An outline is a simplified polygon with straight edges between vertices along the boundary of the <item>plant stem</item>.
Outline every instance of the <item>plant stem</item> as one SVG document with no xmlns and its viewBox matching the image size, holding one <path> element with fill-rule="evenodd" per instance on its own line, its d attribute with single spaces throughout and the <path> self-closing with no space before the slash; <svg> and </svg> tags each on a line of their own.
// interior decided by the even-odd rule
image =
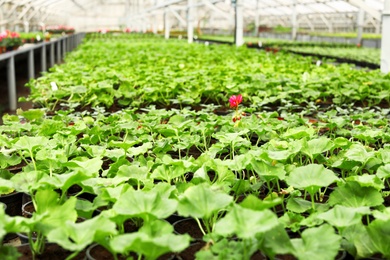
<svg viewBox="0 0 390 260">
<path fill-rule="evenodd" d="M 206 233 L 203 228 L 201 223 L 200 222 L 199 218 L 195 218 L 196 222 L 197 222 L 200 229 L 203 235 L 206 235 Z"/>
</svg>

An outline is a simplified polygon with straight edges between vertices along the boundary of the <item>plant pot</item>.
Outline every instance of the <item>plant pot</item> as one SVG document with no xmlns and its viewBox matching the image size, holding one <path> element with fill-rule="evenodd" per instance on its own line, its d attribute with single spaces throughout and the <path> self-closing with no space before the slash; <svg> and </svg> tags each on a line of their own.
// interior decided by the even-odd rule
<svg viewBox="0 0 390 260">
<path fill-rule="evenodd" d="M 21 243 L 22 244 L 28 244 L 29 242 L 28 235 L 25 233 L 17 233 L 17 237 L 18 236 Z M 32 240 L 35 241 L 36 241 L 36 233 L 33 233 L 32 236 Z M 45 241 L 47 242 L 46 238 Z"/>
<path fill-rule="evenodd" d="M 290 255 L 276 255 L 275 260 L 295 260 L 296 258 L 294 256 Z M 345 251 L 338 251 L 340 252 L 336 255 L 335 260 L 339 260 L 348 259 L 346 258 L 350 259 L 347 256 L 347 252 Z"/>
<path fill-rule="evenodd" d="M 73 185 L 68 189 L 67 194 L 68 198 L 69 197 L 77 195 L 79 195 L 76 197 L 87 200 L 91 202 L 97 197 L 95 196 L 97 195 L 85 192 L 84 192 L 80 194 L 78 193 L 83 189 L 78 185 Z"/>
<path fill-rule="evenodd" d="M 34 212 L 35 212 L 35 209 L 32 201 L 31 200 L 27 202 L 22 205 L 22 216 L 23 216 L 27 218 L 31 218 L 32 217 Z"/>
<path fill-rule="evenodd" d="M 184 260 L 195 260 L 195 254 L 203 248 L 206 244 L 204 241 L 200 241 L 192 244 L 184 250 L 178 254 L 178 257 Z"/>
<path fill-rule="evenodd" d="M 190 235 L 193 240 L 198 241 L 202 241 L 203 235 L 202 231 L 200 229 L 198 224 L 195 219 L 191 218 L 186 218 L 173 223 L 173 225 L 175 233 L 180 234 L 186 234 Z"/>
<path fill-rule="evenodd" d="M 12 193 L 0 196 L 0 202 L 4 203 L 6 206 L 6 214 L 10 216 L 21 216 L 22 214 L 22 199 L 23 193 L 19 192 L 12 192 Z"/>
<path fill-rule="evenodd" d="M 90 260 L 109 260 L 114 259 L 113 255 L 107 249 L 102 246 L 98 244 L 93 244 L 87 248 L 86 253 L 85 259 Z M 181 258 L 179 258 L 173 253 L 168 253 L 159 257 L 158 260 L 181 260 Z M 127 256 L 122 256 L 118 255 L 117 258 L 119 260 L 125 260 L 130 258 L 128 257 L 133 257 L 133 259 L 138 259 L 138 255 L 136 253 L 132 252 Z"/>
<path fill-rule="evenodd" d="M 13 233 L 8 233 L 4 236 L 3 241 L 5 243 L 6 243 L 16 238 L 17 238 L 17 234 Z M 0 206 L 4 207 L 5 212 L 7 209 L 7 205 L 3 203 L 0 202 Z"/>
<path fill-rule="evenodd" d="M 169 223 L 173 225 L 176 222 L 180 220 L 186 219 L 185 218 L 175 213 L 173 214 L 167 218 L 165 220 L 169 222 Z"/>
<path fill-rule="evenodd" d="M 74 252 L 64 249 L 58 245 L 54 243 L 46 243 L 44 250 L 44 252 L 40 255 L 36 257 L 36 259 L 40 259 L 61 260 L 65 259 Z M 19 246 L 17 246 L 17 248 L 18 252 L 22 254 L 18 259 L 19 260 L 29 260 L 33 259 L 32 252 L 30 248 L 29 244 L 23 244 Z M 82 251 L 75 257 L 71 259 L 77 260 L 81 260 L 85 259 L 85 253 L 86 252 Z"/>
<path fill-rule="evenodd" d="M 3 207 L 4 211 L 5 210 L 7 209 L 7 205 L 1 202 L 0 201 L 0 206 Z"/>
</svg>

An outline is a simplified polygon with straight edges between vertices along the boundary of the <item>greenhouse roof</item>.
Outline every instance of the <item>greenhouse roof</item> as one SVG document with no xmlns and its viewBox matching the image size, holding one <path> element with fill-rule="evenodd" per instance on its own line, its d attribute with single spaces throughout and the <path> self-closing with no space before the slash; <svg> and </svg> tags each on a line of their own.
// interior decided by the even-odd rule
<svg viewBox="0 0 390 260">
<path fill-rule="evenodd" d="M 12 0 L 0 0 L 0 27 L 9 24 L 13 26 L 17 24 L 33 23 L 74 25 L 82 22 L 83 18 L 91 18 L 88 27 L 82 29 L 97 29 L 94 27 L 117 27 L 125 21 L 136 20 L 140 23 L 150 23 L 153 16 L 160 15 L 168 10 L 180 21 L 185 21 L 184 11 L 190 6 L 195 7 L 198 17 L 207 12 L 214 12 L 213 16 L 221 16 L 224 20 L 228 19 L 230 24 L 233 18 L 234 8 L 233 2 L 237 1 L 243 7 L 245 17 L 252 20 L 255 16 L 264 17 L 290 17 L 294 14 L 306 16 L 310 20 L 312 14 L 321 14 L 325 16 L 333 14 L 357 14 L 361 9 L 372 19 L 380 22 L 385 0 Z"/>
<path fill-rule="evenodd" d="M 380 11 L 384 8 L 384 0 L 294 0 L 240 0 L 244 7 L 253 10 L 258 9 L 261 15 L 288 15 L 293 12 L 294 2 L 296 5 L 296 9 L 298 14 L 356 12 L 361 8 L 367 12 L 376 12 L 376 15 L 380 15 Z M 66 14 L 93 13 L 100 9 L 104 13 L 104 8 L 110 6 L 118 6 L 122 7 L 122 11 L 125 11 L 126 7 L 140 12 L 158 7 L 186 5 L 186 0 L 133 0 L 16 0 L 12 1 L 6 0 L 0 0 L 0 5 L 7 3 L 11 3 L 23 7 L 23 6 L 31 9 L 48 10 L 53 12 Z M 193 1 L 194 5 L 202 6 L 198 3 L 202 3 L 207 8 L 206 2 L 210 2 L 214 4 L 224 5 L 226 7 L 231 6 L 231 0 L 208 1 L 202 0 Z M 109 15 L 118 15 L 118 13 L 106 14 Z"/>
</svg>

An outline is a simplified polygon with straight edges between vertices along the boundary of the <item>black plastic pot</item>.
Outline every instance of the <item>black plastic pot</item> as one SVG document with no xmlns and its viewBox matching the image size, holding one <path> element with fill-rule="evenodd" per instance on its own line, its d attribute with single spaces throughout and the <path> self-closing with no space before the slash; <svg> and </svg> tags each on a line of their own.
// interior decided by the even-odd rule
<svg viewBox="0 0 390 260">
<path fill-rule="evenodd" d="M 10 216 L 21 216 L 22 214 L 22 209 L 21 211 L 22 205 L 22 199 L 23 193 L 19 192 L 14 192 L 9 194 L 0 196 L 0 202 L 5 204 L 6 206 L 6 214 Z"/>
<path fill-rule="evenodd" d="M 27 201 L 29 202 L 24 203 L 21 208 L 22 210 L 22 214 L 24 217 L 31 218 L 33 216 L 33 212 L 35 212 L 35 209 L 32 201 Z"/>
<path fill-rule="evenodd" d="M 0 202 L 0 207 L 1 205 L 4 209 L 5 211 L 7 209 L 7 205 L 5 204 Z"/>
<path fill-rule="evenodd" d="M 186 234 L 190 235 L 193 240 L 196 241 L 202 241 L 203 235 L 202 231 L 200 229 L 198 224 L 195 219 L 191 218 L 186 218 L 177 221 L 173 223 L 174 231 L 176 234 Z"/>
</svg>

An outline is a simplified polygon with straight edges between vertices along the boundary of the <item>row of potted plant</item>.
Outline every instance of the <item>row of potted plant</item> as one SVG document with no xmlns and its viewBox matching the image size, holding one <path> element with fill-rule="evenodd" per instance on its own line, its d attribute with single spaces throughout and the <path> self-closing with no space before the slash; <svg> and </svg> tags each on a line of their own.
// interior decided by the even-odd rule
<svg viewBox="0 0 390 260">
<path fill-rule="evenodd" d="M 0 126 L 0 190 L 2 194 L 14 192 L 30 195 L 31 217 L 13 216 L 0 209 L 0 237 L 14 233 L 25 233 L 30 246 L 27 250 L 33 258 L 46 253 L 53 243 L 69 259 L 98 259 L 106 255 L 110 259 L 142 258 L 149 259 L 281 259 L 285 258 L 316 259 L 390 257 L 388 227 L 390 223 L 389 204 L 390 153 L 389 112 L 385 86 L 389 79 L 378 72 L 355 71 L 349 66 L 316 66 L 308 59 L 297 56 L 224 46 L 189 45 L 176 41 L 171 42 L 139 35 L 127 35 L 127 41 L 120 40 L 91 38 L 67 58 L 66 63 L 55 67 L 41 78 L 30 82 L 33 100 L 42 107 L 3 116 L 4 125 Z M 14 260 L 22 249 L 3 245 L 0 249 L 3 254 Z M 355 101 L 361 105 L 381 99 L 377 106 L 361 107 L 348 101 Z M 374 97 L 369 88 L 384 95 Z M 297 67 L 290 67 L 295 59 Z"/>
<path fill-rule="evenodd" d="M 47 26 L 45 29 L 45 31 L 51 34 L 56 34 L 60 35 L 65 34 L 73 34 L 75 32 L 75 28 L 71 26 L 61 25 L 54 25 L 52 26 Z"/>
<path fill-rule="evenodd" d="M 5 52 L 8 51 L 16 49 L 22 44 L 22 41 L 20 37 L 19 33 L 7 30 L 1 33 L 0 34 L 0 54 Z"/>
<path fill-rule="evenodd" d="M 321 223 L 329 222 L 333 228 L 340 228 L 331 221 L 347 221 L 348 231 L 359 227 L 358 237 L 364 236 L 364 224 L 357 221 L 378 216 L 388 207 L 386 203 L 389 173 L 388 168 L 388 147 L 367 148 L 358 141 L 352 141 L 340 136 L 331 140 L 323 131 L 313 132 L 310 119 L 300 120 L 298 115 L 283 118 L 276 113 L 263 113 L 246 117 L 237 109 L 240 99 L 232 100 L 231 106 L 235 111 L 228 115 L 214 115 L 206 110 L 197 112 L 188 110 L 172 111 L 151 109 L 145 113 L 127 110 L 112 114 L 106 114 L 101 110 L 91 114 L 84 112 L 77 115 L 61 112 L 48 119 L 41 110 L 20 111 L 20 116 L 7 117 L 2 128 L 4 160 L 4 169 L 24 161 L 23 171 L 3 182 L 3 188 L 13 189 L 33 195 L 42 189 L 61 190 L 60 202 L 68 199 L 67 190 L 74 185 L 81 187 L 76 198 L 85 192 L 97 196 L 92 202 L 76 201 L 77 216 L 94 220 L 93 214 L 100 207 L 106 207 L 101 213 L 116 218 L 120 210 L 110 202 L 127 203 L 123 210 L 143 205 L 148 208 L 147 213 L 134 213 L 134 218 L 140 214 L 148 218 L 158 212 L 160 208 L 127 198 L 122 200 L 114 190 L 110 191 L 108 199 L 106 189 L 114 189 L 121 194 L 128 189 L 139 192 L 133 194 L 137 199 L 150 196 L 150 189 L 157 189 L 158 184 L 175 189 L 174 198 L 179 199 L 177 206 L 158 218 L 168 218 L 175 212 L 178 217 L 191 217 L 198 220 L 201 225 L 200 236 L 192 239 L 205 240 L 218 248 L 218 244 L 233 243 L 239 255 L 253 254 L 257 249 L 268 255 L 290 253 L 304 260 L 308 249 L 301 254 L 287 249 L 290 240 L 285 234 L 299 236 L 301 230 L 312 229 L 319 233 L 324 231 Z M 232 242 L 224 230 L 233 223 L 229 222 L 214 234 L 212 230 L 217 229 L 219 221 L 225 222 L 219 212 L 236 215 L 235 209 L 246 214 L 251 219 L 259 214 L 265 214 L 258 229 L 271 231 L 267 234 L 272 237 L 276 227 L 283 235 L 277 239 L 285 239 L 283 249 L 260 247 L 248 241 Z M 338 238 L 334 241 L 332 254 L 326 253 L 330 260 L 339 250 L 343 249 L 356 256 L 367 256 L 375 252 L 386 253 L 381 249 L 371 248 L 366 252 L 351 238 L 345 235 L 353 249 L 342 247 Z M 355 118 L 360 118 L 365 125 L 364 116 L 380 120 L 382 112 L 363 111 L 348 119 L 340 117 L 356 126 Z M 332 112 L 326 116 L 338 124 L 342 120 Z M 100 242 L 94 239 L 113 253 L 124 253 Z M 351 223 L 336 214 L 347 214 L 355 220 Z M 18 232 L 39 232 L 39 228 L 28 230 L 19 227 Z M 276 221 L 271 226 L 264 224 L 265 219 Z M 243 223 L 239 222 L 236 231 L 242 233 Z M 123 231 L 123 222 L 118 222 L 116 228 Z M 167 209 L 168 201 L 162 201 L 161 207 Z M 336 133 L 343 135 L 345 124 Z M 189 203 L 185 212 L 181 203 Z M 66 243 L 58 238 L 50 242 Z M 128 245 L 130 251 L 141 252 Z M 212 248 L 205 257 L 215 253 Z M 359 213 L 353 213 L 355 207 L 359 207 Z M 257 226 L 250 224 L 248 232 Z M 376 124 L 381 131 L 383 122 Z M 360 211 L 368 205 L 372 209 Z M 219 197 L 224 197 L 227 202 L 221 202 Z M 249 206 L 253 213 L 244 211 Z M 40 202 L 33 202 L 38 209 Z M 254 232 L 249 236 L 261 235 Z M 331 237 L 332 231 L 326 228 Z"/>
<path fill-rule="evenodd" d="M 152 104 L 181 107 L 188 106 L 198 106 L 203 103 L 223 104 L 230 95 L 242 92 L 248 105 L 255 106 L 260 110 L 274 108 L 280 104 L 291 104 L 304 107 L 311 102 L 317 102 L 322 105 L 352 103 L 368 106 L 380 104 L 388 104 L 389 90 L 384 86 L 389 78 L 378 70 L 369 71 L 355 70 L 349 65 L 335 66 L 328 64 L 314 64 L 311 58 L 287 53 L 275 54 L 248 49 L 244 47 L 233 49 L 229 46 L 186 45 L 185 41 L 176 40 L 168 41 L 153 36 L 149 39 L 131 34 L 123 34 L 119 37 L 115 36 L 87 41 L 78 50 L 67 56 L 66 63 L 53 68 L 51 73 L 30 82 L 31 95 L 28 99 L 41 106 L 53 109 L 63 102 L 80 108 L 99 105 L 114 109 L 129 106 L 145 106 Z M 58 88 L 51 89 L 54 82 Z M 114 48 L 116 52 L 109 52 Z"/>
</svg>

